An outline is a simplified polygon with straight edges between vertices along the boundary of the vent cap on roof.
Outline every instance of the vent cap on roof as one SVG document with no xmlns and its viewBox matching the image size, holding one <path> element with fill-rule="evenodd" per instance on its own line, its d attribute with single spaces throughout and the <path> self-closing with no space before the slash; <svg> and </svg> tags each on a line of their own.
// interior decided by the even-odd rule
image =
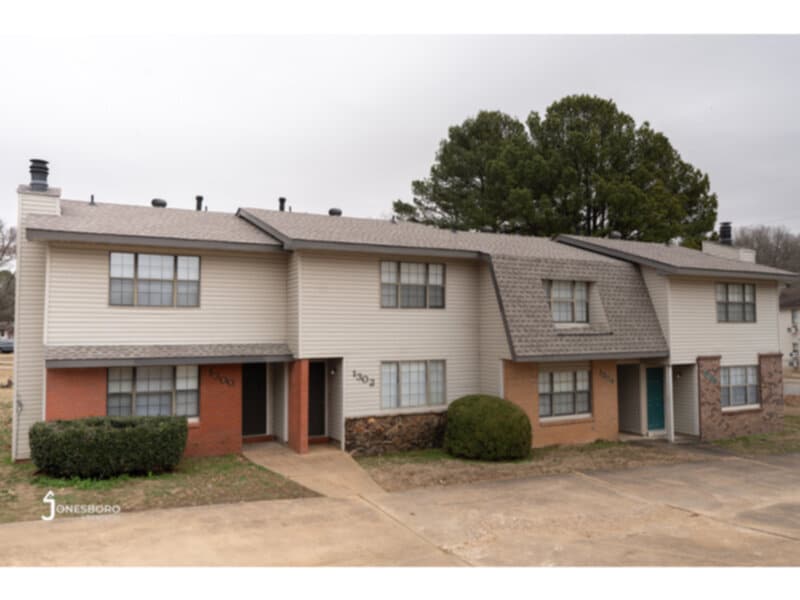
<svg viewBox="0 0 800 600">
<path fill-rule="evenodd" d="M 167 206 L 167 202 L 164 200 L 159 198 L 155 198 L 151 200 L 151 204 L 153 207 L 160 208 L 164 208 Z"/>
<path fill-rule="evenodd" d="M 732 226 L 731 222 L 720 222 L 719 240 L 720 244 L 729 246 L 733 244 L 732 231 Z"/>
<path fill-rule="evenodd" d="M 44 191 L 48 190 L 48 179 L 49 169 L 47 160 L 39 159 L 30 159 L 30 166 L 29 170 L 31 175 L 30 188 L 33 190 Z"/>
<path fill-rule="evenodd" d="M 329 216 L 333 216 L 337 217 L 342 216 L 342 210 L 338 208 L 330 208 L 328 212 Z"/>
</svg>

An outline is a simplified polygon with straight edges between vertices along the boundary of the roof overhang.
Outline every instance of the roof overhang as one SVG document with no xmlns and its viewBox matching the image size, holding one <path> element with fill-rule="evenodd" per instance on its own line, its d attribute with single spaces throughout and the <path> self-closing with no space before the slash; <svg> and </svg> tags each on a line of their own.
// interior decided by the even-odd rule
<svg viewBox="0 0 800 600">
<path fill-rule="evenodd" d="M 48 346 L 45 350 L 45 367 L 50 368 L 132 367 L 143 366 L 226 364 L 276 362 L 293 361 L 293 356 L 285 344 L 262 345 L 258 344 L 238 344 L 233 345 L 119 346 Z"/>
<path fill-rule="evenodd" d="M 205 240 L 198 240 L 151 236 L 142 236 L 111 234 L 65 231 L 34 228 L 26 228 L 27 239 L 31 241 L 53 241 L 136 246 L 170 247 L 175 248 L 220 250 L 261 253 L 283 251 L 281 245 L 247 243 Z"/>
<path fill-rule="evenodd" d="M 653 268 L 667 275 L 672 275 L 707 278 L 730 278 L 790 282 L 799 280 L 800 276 L 786 272 L 785 274 L 742 270 L 707 269 L 686 267 L 679 267 L 619 250 L 606 247 L 582 240 L 576 239 L 569 236 L 560 235 L 555 238 L 557 242 L 622 260 Z"/>
<path fill-rule="evenodd" d="M 514 362 L 537 362 L 542 363 L 563 362 L 587 360 L 621 360 L 644 359 L 669 358 L 669 351 L 654 351 L 634 352 L 583 353 L 557 355 L 541 355 L 519 356 L 514 357 Z"/>
</svg>

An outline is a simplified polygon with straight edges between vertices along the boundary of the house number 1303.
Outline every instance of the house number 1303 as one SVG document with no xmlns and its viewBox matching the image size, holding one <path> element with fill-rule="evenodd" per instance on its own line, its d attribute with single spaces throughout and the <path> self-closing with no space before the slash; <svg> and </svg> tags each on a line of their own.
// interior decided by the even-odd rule
<svg viewBox="0 0 800 600">
<path fill-rule="evenodd" d="M 364 384 L 369 385 L 369 387 L 375 387 L 375 379 L 365 374 L 359 372 L 355 370 L 352 371 L 353 378 L 359 381 Z"/>
</svg>

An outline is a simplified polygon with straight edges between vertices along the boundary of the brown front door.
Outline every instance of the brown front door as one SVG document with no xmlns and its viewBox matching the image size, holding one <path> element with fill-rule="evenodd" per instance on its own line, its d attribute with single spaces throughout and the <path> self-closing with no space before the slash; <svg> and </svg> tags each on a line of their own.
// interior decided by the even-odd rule
<svg viewBox="0 0 800 600">
<path fill-rule="evenodd" d="M 309 437 L 317 437 L 324 436 L 326 432 L 325 422 L 326 418 L 326 366 L 325 362 L 311 362 L 309 366 L 309 406 L 308 433 Z"/>
</svg>

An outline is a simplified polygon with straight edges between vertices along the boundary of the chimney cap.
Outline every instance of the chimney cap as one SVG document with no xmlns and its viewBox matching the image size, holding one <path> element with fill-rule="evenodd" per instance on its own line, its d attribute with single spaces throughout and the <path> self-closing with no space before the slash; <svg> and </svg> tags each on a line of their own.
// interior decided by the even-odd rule
<svg viewBox="0 0 800 600">
<path fill-rule="evenodd" d="M 719 238 L 720 244 L 725 245 L 733 245 L 732 230 L 732 225 L 730 221 L 726 221 L 724 222 L 720 222 Z"/>
<path fill-rule="evenodd" d="M 203 196 L 201 195 L 197 195 L 196 197 L 195 195 L 196 205 L 196 211 L 202 211 L 203 207 Z"/>
<path fill-rule="evenodd" d="M 330 208 L 328 212 L 329 216 L 333 216 L 336 217 L 342 216 L 342 210 L 334 207 L 335 208 Z"/>
<path fill-rule="evenodd" d="M 31 178 L 30 187 L 33 190 L 45 191 L 48 190 L 48 181 L 47 181 L 49 172 L 48 161 L 43 159 L 31 158 L 29 170 Z"/>
<path fill-rule="evenodd" d="M 167 202 L 165 200 L 158 198 L 154 198 L 151 200 L 151 204 L 153 207 L 160 208 L 164 208 L 167 206 Z"/>
<path fill-rule="evenodd" d="M 284 212 L 286 207 L 286 198 L 284 197 L 279 197 L 279 211 Z"/>
</svg>

